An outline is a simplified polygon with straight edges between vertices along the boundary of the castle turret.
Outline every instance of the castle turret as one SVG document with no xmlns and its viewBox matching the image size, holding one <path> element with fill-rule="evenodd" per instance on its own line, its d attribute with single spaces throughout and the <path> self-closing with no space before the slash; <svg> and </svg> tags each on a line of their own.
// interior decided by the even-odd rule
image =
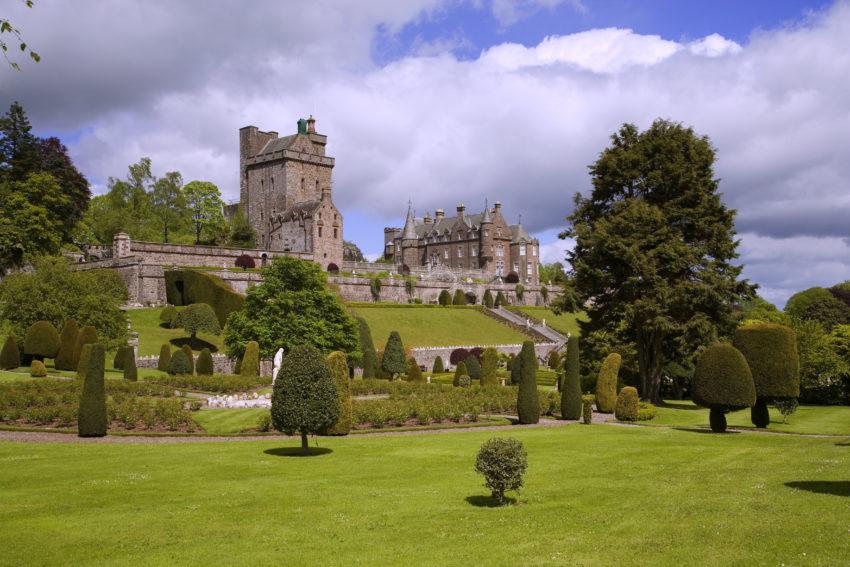
<svg viewBox="0 0 850 567">
<path fill-rule="evenodd" d="M 418 265 L 417 259 L 418 251 L 417 249 L 418 241 L 415 228 L 415 220 L 410 202 L 404 227 L 402 231 L 401 240 L 401 263 L 405 264 L 408 266 L 414 266 Z"/>
</svg>

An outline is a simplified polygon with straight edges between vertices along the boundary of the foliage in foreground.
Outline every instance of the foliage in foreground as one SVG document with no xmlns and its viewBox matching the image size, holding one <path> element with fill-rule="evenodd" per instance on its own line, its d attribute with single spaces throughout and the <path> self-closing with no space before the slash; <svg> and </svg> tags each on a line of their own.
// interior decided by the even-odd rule
<svg viewBox="0 0 850 567">
<path fill-rule="evenodd" d="M 524 476 L 528 465 L 527 458 L 527 452 L 521 441 L 511 438 L 497 438 L 486 441 L 479 450 L 475 465 L 475 471 L 484 476 L 485 486 L 491 490 L 491 495 L 500 504 L 506 503 L 505 492 L 509 490 L 517 491 L 523 486 Z"/>
</svg>

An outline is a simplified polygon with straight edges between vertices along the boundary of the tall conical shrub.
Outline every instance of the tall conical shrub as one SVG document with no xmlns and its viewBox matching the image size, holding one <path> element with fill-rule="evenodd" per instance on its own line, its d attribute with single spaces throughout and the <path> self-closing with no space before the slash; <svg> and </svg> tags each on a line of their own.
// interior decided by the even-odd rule
<svg viewBox="0 0 850 567">
<path fill-rule="evenodd" d="M 171 358 L 171 349 L 168 343 L 163 343 L 161 347 L 157 365 L 157 369 L 162 372 L 168 372 Z"/>
<path fill-rule="evenodd" d="M 402 341 L 398 331 L 392 331 L 390 334 L 384 350 L 383 357 L 381 362 L 382 368 L 390 377 L 391 381 L 396 375 L 404 373 L 406 369 L 406 358 Z"/>
<path fill-rule="evenodd" d="M 494 308 L 494 299 L 491 292 L 488 288 L 484 293 L 482 302 L 486 308 Z"/>
<path fill-rule="evenodd" d="M 406 378 L 408 382 L 424 382 L 424 378 L 420 368 L 414 357 L 412 356 L 407 359 L 406 364 Z"/>
<path fill-rule="evenodd" d="M 347 435 L 350 431 L 352 423 L 352 402 L 350 388 L 350 381 L 348 375 L 348 369 L 345 354 L 339 351 L 336 351 L 329 354 L 326 358 L 326 362 L 332 374 L 336 387 L 337 396 L 339 403 L 339 413 L 335 423 L 327 430 L 326 434 L 331 435 Z"/>
<path fill-rule="evenodd" d="M 181 345 L 181 349 L 186 356 L 189 363 L 189 371 L 186 373 L 190 375 L 194 374 L 194 369 L 195 361 L 192 349 L 188 344 Z"/>
<path fill-rule="evenodd" d="M 510 362 L 510 383 L 515 385 L 520 383 L 521 379 L 522 365 L 523 362 L 521 356 L 517 355 Z"/>
<path fill-rule="evenodd" d="M 494 302 L 494 306 L 498 308 L 507 305 L 506 299 L 505 296 L 502 291 L 498 291 Z"/>
<path fill-rule="evenodd" d="M 363 354 L 362 364 L 363 370 L 363 379 L 376 378 L 377 362 L 377 356 L 371 331 L 365 319 L 361 317 L 356 317 L 359 328 L 359 337 L 360 349 Z"/>
<path fill-rule="evenodd" d="M 134 349 L 127 345 L 122 360 L 123 377 L 125 380 L 134 382 L 138 380 L 137 368 Z"/>
<path fill-rule="evenodd" d="M 497 375 L 498 359 L 498 353 L 494 347 L 487 347 L 482 354 L 482 362 L 481 369 L 480 384 L 482 387 L 491 386 L 497 386 L 499 383 Z"/>
<path fill-rule="evenodd" d="M 113 358 L 113 368 L 117 370 L 123 370 L 123 364 L 126 353 L 127 346 L 122 346 L 117 347 L 115 354 Z"/>
<path fill-rule="evenodd" d="M 452 302 L 453 305 L 458 306 L 466 305 L 467 303 L 465 294 L 462 289 L 457 289 L 454 294 Z"/>
<path fill-rule="evenodd" d="M 547 363 L 549 368 L 553 370 L 557 370 L 561 364 L 561 358 L 559 353 L 557 349 L 553 349 L 550 353 L 548 357 Z"/>
<path fill-rule="evenodd" d="M 451 295 L 449 291 L 444 288 L 440 293 L 438 299 L 438 303 L 442 306 L 446 306 L 451 305 L 452 301 Z"/>
<path fill-rule="evenodd" d="M 21 366 L 21 358 L 19 349 L 15 337 L 9 334 L 0 352 L 0 369 L 7 370 L 16 369 Z"/>
<path fill-rule="evenodd" d="M 171 356 L 169 364 L 168 373 L 172 375 L 186 375 L 191 373 L 191 364 L 183 349 L 177 349 Z"/>
<path fill-rule="evenodd" d="M 521 361 L 521 375 L 517 398 L 517 411 L 520 424 L 533 424 L 539 422 L 540 414 L 540 409 L 536 378 L 536 355 L 533 341 L 524 341 L 522 349 L 519 358 Z"/>
<path fill-rule="evenodd" d="M 561 415 L 562 419 L 578 420 L 582 415 L 582 398 L 580 374 L 579 347 L 578 338 L 570 337 L 568 342 L 566 355 L 564 363 L 565 373 L 561 387 Z"/>
<path fill-rule="evenodd" d="M 97 343 L 98 339 L 95 327 L 93 326 L 84 326 L 78 334 L 76 344 L 74 349 L 73 368 L 77 370 L 81 378 L 84 376 L 80 372 L 80 361 L 84 345 Z"/>
<path fill-rule="evenodd" d="M 60 347 L 53 364 L 57 370 L 75 370 L 74 361 L 74 353 L 79 332 L 78 325 L 74 319 L 68 319 L 65 322 L 60 333 Z"/>
<path fill-rule="evenodd" d="M 468 376 L 468 371 L 465 363 L 466 362 L 462 361 L 456 366 L 453 378 L 453 385 L 456 387 L 460 385 L 459 380 L 461 376 Z"/>
<path fill-rule="evenodd" d="M 596 397 L 597 411 L 604 413 L 613 413 L 615 407 L 617 395 L 617 384 L 619 371 L 621 363 L 621 355 L 617 353 L 610 353 L 605 359 L 601 366 L 597 377 L 596 392 Z"/>
<path fill-rule="evenodd" d="M 212 356 L 210 350 L 207 348 L 203 348 L 199 355 L 196 362 L 196 371 L 197 375 L 211 376 L 214 370 L 214 366 Z"/>
<path fill-rule="evenodd" d="M 98 343 L 85 343 L 82 347 L 77 367 L 76 378 L 84 380 L 86 372 L 88 367 L 91 349 L 92 344 L 100 344 Z"/>
<path fill-rule="evenodd" d="M 24 353 L 32 356 L 38 359 L 47 358 L 55 358 L 59 350 L 60 344 L 60 336 L 53 324 L 47 321 L 36 321 L 27 330 L 24 342 Z"/>
<path fill-rule="evenodd" d="M 435 359 L 433 364 L 432 373 L 437 374 L 445 372 L 444 364 L 442 359 L 439 355 Z"/>
<path fill-rule="evenodd" d="M 84 380 L 78 412 L 78 434 L 82 437 L 101 437 L 106 435 L 107 429 L 107 414 L 104 376 L 105 354 L 105 347 L 98 342 L 85 347 L 88 355 L 84 375 Z"/>
<path fill-rule="evenodd" d="M 241 360 L 240 375 L 248 377 L 255 377 L 259 376 L 259 344 L 255 341 L 249 341 L 246 345 L 244 354 Z"/>
</svg>

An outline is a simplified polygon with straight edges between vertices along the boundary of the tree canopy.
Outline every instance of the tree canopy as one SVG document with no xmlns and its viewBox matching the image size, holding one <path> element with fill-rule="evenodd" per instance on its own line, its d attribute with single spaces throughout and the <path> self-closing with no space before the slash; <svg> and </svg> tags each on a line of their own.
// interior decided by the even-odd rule
<svg viewBox="0 0 850 567">
<path fill-rule="evenodd" d="M 221 331 L 217 316 L 211 306 L 205 303 L 195 303 L 184 308 L 177 314 L 173 323 L 172 327 L 182 328 L 191 335 L 191 338 L 195 338 L 198 332 L 203 331 L 216 335 L 218 335 Z"/>
<path fill-rule="evenodd" d="M 220 191 L 216 185 L 210 182 L 195 180 L 183 186 L 183 194 L 188 212 L 195 230 L 195 243 L 199 244 L 203 242 L 208 243 L 223 241 L 226 235 L 226 223 L 222 212 L 224 204 L 222 200 Z"/>
</svg>

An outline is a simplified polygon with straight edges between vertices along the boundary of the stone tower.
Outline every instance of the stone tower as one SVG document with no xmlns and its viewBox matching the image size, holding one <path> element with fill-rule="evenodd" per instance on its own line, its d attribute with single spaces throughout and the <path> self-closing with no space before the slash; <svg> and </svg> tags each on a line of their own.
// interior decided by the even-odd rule
<svg viewBox="0 0 850 567">
<path fill-rule="evenodd" d="M 401 239 L 402 263 L 409 267 L 418 266 L 420 263 L 418 257 L 419 253 L 418 248 L 418 238 L 416 233 L 414 216 L 410 202 L 404 227 L 402 232 Z"/>
</svg>

